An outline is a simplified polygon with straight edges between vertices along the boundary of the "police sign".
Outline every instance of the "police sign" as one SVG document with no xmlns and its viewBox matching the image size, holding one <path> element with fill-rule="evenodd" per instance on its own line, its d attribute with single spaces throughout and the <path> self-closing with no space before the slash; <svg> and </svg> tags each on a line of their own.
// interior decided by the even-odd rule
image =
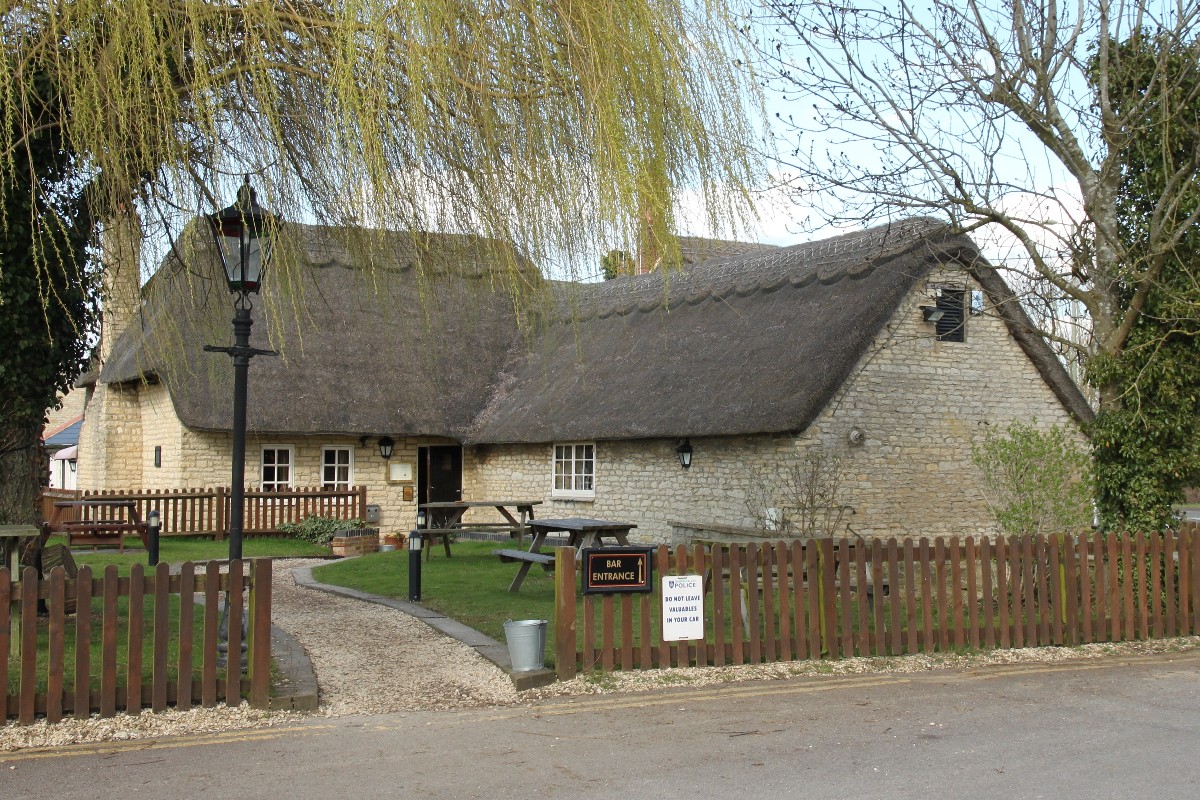
<svg viewBox="0 0 1200 800">
<path fill-rule="evenodd" d="M 699 575 L 662 576 L 662 641 L 679 641 L 700 640 L 705 638 L 704 625 L 704 602 L 703 577 Z"/>
</svg>

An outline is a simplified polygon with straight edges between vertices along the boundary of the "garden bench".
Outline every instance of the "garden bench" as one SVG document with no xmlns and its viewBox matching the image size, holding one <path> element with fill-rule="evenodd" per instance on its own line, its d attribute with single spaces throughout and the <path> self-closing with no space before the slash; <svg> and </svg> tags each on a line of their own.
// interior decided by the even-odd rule
<svg viewBox="0 0 1200 800">
<path fill-rule="evenodd" d="M 90 511 L 106 516 L 87 519 L 64 520 L 58 524 L 58 529 L 67 535 L 69 546 L 73 548 L 80 545 L 91 545 L 93 552 L 99 546 L 117 546 L 120 553 L 124 551 L 124 536 L 129 533 L 138 535 L 144 547 L 148 547 L 148 524 L 141 520 L 136 502 L 129 500 L 88 499 L 76 501 L 61 501 L 54 504 L 56 509 L 74 509 L 80 512 Z M 125 512 L 123 517 L 108 517 L 107 514 Z"/>
<path fill-rule="evenodd" d="M 541 564 L 548 571 L 553 571 L 556 558 L 555 554 L 548 553 L 530 552 L 525 550 L 509 549 L 497 549 L 492 551 L 493 555 L 498 556 L 501 561 L 506 563 L 525 562 Z"/>
</svg>

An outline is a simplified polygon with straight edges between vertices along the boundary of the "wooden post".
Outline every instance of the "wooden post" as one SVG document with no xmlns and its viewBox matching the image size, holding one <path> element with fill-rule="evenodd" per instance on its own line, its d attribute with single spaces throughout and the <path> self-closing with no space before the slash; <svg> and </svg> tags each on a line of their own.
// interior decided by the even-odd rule
<svg viewBox="0 0 1200 800">
<path fill-rule="evenodd" d="M 216 487 L 216 522 L 215 541 L 223 541 L 227 525 L 228 514 L 227 499 L 228 495 L 226 487 Z"/>
<path fill-rule="evenodd" d="M 569 547 L 557 547 L 556 552 L 555 575 L 555 601 L 556 671 L 559 680 L 569 680 L 575 677 L 577 673 L 576 644 L 577 640 L 577 610 L 575 588 L 575 550 Z"/>
<path fill-rule="evenodd" d="M 250 686 L 249 702 L 252 707 L 266 709 L 270 704 L 270 659 L 272 568 L 271 559 L 254 559 L 251 563 L 251 579 L 249 593 L 249 609 L 250 625 L 248 651 L 248 662 Z"/>
<path fill-rule="evenodd" d="M 76 635 L 73 714 L 76 719 L 85 720 L 90 717 L 90 632 L 92 585 L 92 572 L 89 566 L 85 565 L 79 568 L 76 580 Z"/>
<path fill-rule="evenodd" d="M 32 567 L 25 567 L 21 573 L 21 616 L 20 647 L 19 655 L 20 659 L 21 691 L 18 712 L 20 725 L 32 725 L 35 719 L 37 673 L 37 600 L 39 581 L 36 570 Z"/>
</svg>

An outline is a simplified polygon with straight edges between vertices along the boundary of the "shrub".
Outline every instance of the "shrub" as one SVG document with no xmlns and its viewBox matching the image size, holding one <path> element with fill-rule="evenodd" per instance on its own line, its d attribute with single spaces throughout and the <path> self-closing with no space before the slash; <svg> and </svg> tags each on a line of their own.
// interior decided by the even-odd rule
<svg viewBox="0 0 1200 800">
<path fill-rule="evenodd" d="M 853 507 L 846 504 L 842 484 L 846 474 L 846 459 L 842 454 L 814 451 L 807 454 L 802 462 L 788 466 L 775 473 L 762 469 L 751 470 L 746 507 L 756 527 L 789 535 L 809 537 L 838 535 L 847 531 L 846 517 L 855 513 Z"/>
<path fill-rule="evenodd" d="M 1015 420 L 1005 431 L 989 431 L 983 443 L 973 447 L 973 460 L 983 473 L 983 493 L 990 510 L 1004 533 L 1011 536 L 1036 534 L 1057 535 L 1078 533 L 1091 527 L 1093 513 L 1089 455 L 1063 428 L 1055 426 L 1044 432 Z"/>
<path fill-rule="evenodd" d="M 285 523 L 278 526 L 281 531 L 298 539 L 319 545 L 328 545 L 334 537 L 335 532 L 348 529 L 360 528 L 364 526 L 363 521 L 358 519 L 346 520 L 334 517 L 310 516 L 298 523 Z"/>
</svg>

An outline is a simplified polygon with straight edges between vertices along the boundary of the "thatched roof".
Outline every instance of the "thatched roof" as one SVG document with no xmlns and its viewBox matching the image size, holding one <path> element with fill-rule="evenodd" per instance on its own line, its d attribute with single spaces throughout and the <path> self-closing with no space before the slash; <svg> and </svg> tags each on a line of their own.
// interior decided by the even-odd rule
<svg viewBox="0 0 1200 800">
<path fill-rule="evenodd" d="M 1066 408 L 1079 419 L 1091 418 L 1087 403 L 1015 302 L 1003 304 L 1008 290 L 967 237 L 950 236 L 939 222 L 920 219 L 795 247 L 759 251 L 692 265 L 683 271 L 627 277 L 599 284 L 541 284 L 532 270 L 520 273 L 527 292 L 515 298 L 497 272 L 514 261 L 503 245 L 475 237 L 431 236 L 417 249 L 407 235 L 392 235 L 376 253 L 374 270 L 361 271 L 362 256 L 339 244 L 330 229 L 301 228 L 302 268 L 293 276 L 294 315 L 279 291 L 265 298 L 270 324 L 256 307 L 255 346 L 282 349 L 282 358 L 256 357 L 250 369 L 249 429 L 273 433 L 445 436 L 467 443 L 535 442 L 791 432 L 803 430 L 833 396 L 915 283 L 940 263 L 955 262 L 978 276 L 1020 343 Z M 100 380 L 119 383 L 153 375 L 167 383 L 180 421 L 195 429 L 229 430 L 232 368 L 224 355 L 201 352 L 202 345 L 229 343 L 230 298 L 218 281 L 200 281 L 176 263 L 163 268 L 149 288 L 143 327 L 120 338 Z M 514 308 L 529 318 L 521 329 Z M 208 292 L 199 306 L 186 301 Z"/>
<path fill-rule="evenodd" d="M 953 262 L 975 273 L 988 273 L 994 303 L 1008 296 L 1006 288 L 966 236 L 949 236 L 943 224 L 925 218 L 765 253 L 698 264 L 678 273 L 655 273 L 598 284 L 559 286 L 559 310 L 540 333 L 532 350 L 517 359 L 469 439 L 476 442 L 532 442 L 768 433 L 803 431 L 843 383 L 914 284 L 939 263 Z M 1082 420 L 1091 416 L 1085 401 L 1040 336 L 1020 340 L 1068 410 Z M 1004 307 L 1010 329 L 1022 328 L 1027 321 L 1016 302 Z"/>
<path fill-rule="evenodd" d="M 509 291 L 513 254 L 507 246 L 474 236 L 424 235 L 418 243 L 406 234 L 373 234 L 370 240 L 343 242 L 335 230 L 290 225 L 299 267 L 289 275 L 269 275 L 266 297 L 256 299 L 252 346 L 281 350 L 280 357 L 257 356 L 251 361 L 248 396 L 248 430 L 290 434 L 376 434 L 463 437 L 491 394 L 491 386 L 519 335 Z M 189 428 L 204 430 L 231 430 L 232 364 L 228 355 L 202 352 L 203 344 L 230 345 L 232 304 L 223 282 L 210 272 L 199 277 L 172 258 L 148 285 L 142 325 L 120 337 L 99 379 L 107 384 L 154 378 L 166 382 L 178 417 Z M 518 279 L 537 289 L 541 282 L 534 269 L 517 259 Z M 187 259 L 192 263 L 214 263 L 210 257 Z"/>
<path fill-rule="evenodd" d="M 779 249 L 777 245 L 705 237 L 679 236 L 677 241 L 683 266 L 688 266 L 712 260 L 731 258 L 746 255 L 767 253 Z"/>
</svg>

